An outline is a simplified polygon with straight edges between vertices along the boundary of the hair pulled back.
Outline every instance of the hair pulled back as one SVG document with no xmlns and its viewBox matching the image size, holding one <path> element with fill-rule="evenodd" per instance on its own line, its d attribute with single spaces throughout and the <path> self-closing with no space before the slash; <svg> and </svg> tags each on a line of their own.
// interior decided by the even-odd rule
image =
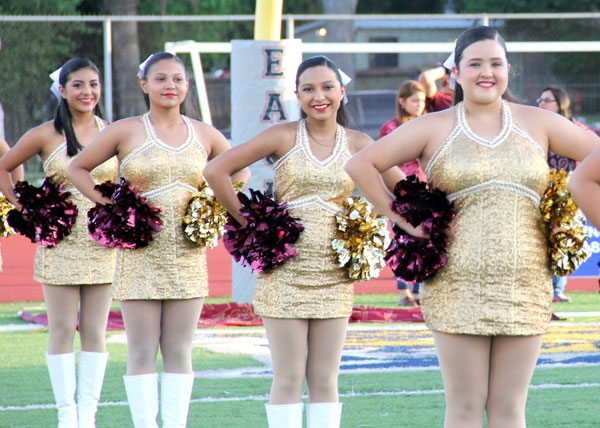
<svg viewBox="0 0 600 428">
<path fill-rule="evenodd" d="M 64 133 L 67 147 L 67 155 L 71 157 L 76 155 L 83 147 L 79 142 L 73 128 L 71 112 L 69 108 L 68 102 L 65 98 L 61 97 L 54 119 L 54 128 L 60 134 Z M 91 60 L 84 58 L 72 58 L 62 66 L 59 77 L 59 85 L 65 88 L 71 74 L 82 69 L 89 68 L 96 72 L 100 78 L 100 73 L 98 68 Z M 102 118 L 102 110 L 99 102 L 95 107 L 94 114 Z"/>
<path fill-rule="evenodd" d="M 138 75 L 139 79 L 147 80 L 147 76 L 150 69 L 153 65 L 162 60 L 174 60 L 180 64 L 181 64 L 185 71 L 187 80 L 187 71 L 185 65 L 181 59 L 177 56 L 169 52 L 160 52 L 151 55 L 146 61 L 140 71 Z M 144 93 L 143 96 L 146 106 L 150 109 L 150 102 L 148 94 Z M 180 112 L 182 115 L 186 115 L 186 111 L 185 102 L 180 104 Z"/>
<path fill-rule="evenodd" d="M 322 55 L 318 55 L 306 59 L 300 64 L 297 71 L 295 80 L 296 88 L 296 93 L 298 90 L 299 78 L 303 72 L 310 68 L 321 66 L 325 66 L 334 71 L 341 86 L 343 86 L 341 75 L 338 66 L 330 59 Z M 343 101 L 342 101 L 337 112 L 336 119 L 337 123 L 342 126 L 346 126 L 348 119 L 348 114 Z M 300 107 L 300 112 L 301 118 L 306 118 L 307 114 Z"/>
<path fill-rule="evenodd" d="M 465 49 L 476 42 L 488 40 L 494 40 L 502 47 L 507 58 L 508 54 L 505 41 L 495 28 L 487 26 L 477 26 L 466 30 L 458 37 L 454 50 L 455 64 L 458 69 L 458 67 Z M 461 86 L 457 81 L 454 91 L 454 103 L 455 105 L 464 99 L 464 94 Z M 503 98 L 508 99 L 513 99 L 508 88 L 503 95 Z"/>
</svg>

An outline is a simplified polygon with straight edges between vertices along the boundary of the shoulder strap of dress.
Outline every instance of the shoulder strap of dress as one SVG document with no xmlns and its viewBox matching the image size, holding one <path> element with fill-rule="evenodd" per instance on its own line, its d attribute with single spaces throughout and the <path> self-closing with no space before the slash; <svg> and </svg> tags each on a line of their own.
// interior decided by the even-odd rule
<svg viewBox="0 0 600 428">
<path fill-rule="evenodd" d="M 192 140 L 190 141 L 197 141 L 197 138 L 194 126 L 190 119 L 184 115 L 181 116 L 186 125 L 188 132 L 188 139 L 187 137 L 186 141 Z"/>
<path fill-rule="evenodd" d="M 97 116 L 94 116 L 98 130 L 101 131 L 105 128 L 105 125 L 102 119 Z"/>
</svg>

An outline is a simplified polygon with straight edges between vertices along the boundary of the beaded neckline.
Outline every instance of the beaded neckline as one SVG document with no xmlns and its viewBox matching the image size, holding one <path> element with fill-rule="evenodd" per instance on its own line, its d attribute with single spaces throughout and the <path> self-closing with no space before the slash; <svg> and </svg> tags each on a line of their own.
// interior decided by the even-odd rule
<svg viewBox="0 0 600 428">
<path fill-rule="evenodd" d="M 496 147 L 503 143 L 510 133 L 513 126 L 512 114 L 509 107 L 503 99 L 502 104 L 502 127 L 499 133 L 492 139 L 483 138 L 475 133 L 470 127 L 468 123 L 464 102 L 457 105 L 457 120 L 459 128 L 472 140 L 477 143 L 489 147 Z"/>
<path fill-rule="evenodd" d="M 345 131 L 341 125 L 337 124 L 335 143 L 331 154 L 322 160 L 320 160 L 313 154 L 309 144 L 306 125 L 306 120 L 301 120 L 298 129 L 299 137 L 302 148 L 308 158 L 315 164 L 320 167 L 325 168 L 335 162 L 343 148 L 343 142 L 345 139 Z"/>
<path fill-rule="evenodd" d="M 169 151 L 176 152 L 180 152 L 184 150 L 191 144 L 192 144 L 195 138 L 194 131 L 193 127 L 189 119 L 185 116 L 181 116 L 186 126 L 187 130 L 187 136 L 185 142 L 178 146 L 172 146 L 165 143 L 161 140 L 157 136 L 149 118 L 149 112 L 143 115 L 142 119 L 146 133 L 151 141 Z"/>
</svg>

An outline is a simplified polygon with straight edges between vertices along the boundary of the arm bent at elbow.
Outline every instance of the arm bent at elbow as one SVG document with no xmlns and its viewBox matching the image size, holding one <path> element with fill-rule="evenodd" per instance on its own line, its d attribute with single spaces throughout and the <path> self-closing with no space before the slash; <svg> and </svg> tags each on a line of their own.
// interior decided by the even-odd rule
<svg viewBox="0 0 600 428">
<path fill-rule="evenodd" d="M 569 180 L 568 186 L 572 194 L 574 200 L 584 213 L 589 221 L 597 228 L 600 229 L 600 147 L 590 154 L 576 169 Z"/>
</svg>

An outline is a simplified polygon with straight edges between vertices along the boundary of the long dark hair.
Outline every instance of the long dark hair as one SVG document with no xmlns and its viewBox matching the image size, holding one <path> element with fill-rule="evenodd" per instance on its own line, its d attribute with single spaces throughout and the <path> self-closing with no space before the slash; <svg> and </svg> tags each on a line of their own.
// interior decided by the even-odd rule
<svg viewBox="0 0 600 428">
<path fill-rule="evenodd" d="M 572 119 L 572 114 L 570 108 L 570 99 L 566 91 L 560 87 L 554 86 L 549 86 L 540 91 L 540 97 L 543 92 L 550 91 L 553 95 L 557 103 L 558 109 L 558 113 L 563 116 L 570 120 Z"/>
<path fill-rule="evenodd" d="M 61 96 L 54 120 L 54 127 L 57 132 L 61 134 L 64 132 L 67 148 L 67 155 L 71 157 L 76 155 L 83 147 L 79 142 L 73 128 L 72 121 L 72 115 L 67 100 Z M 100 73 L 98 68 L 91 60 L 84 58 L 74 58 L 69 60 L 62 66 L 59 77 L 59 85 L 65 88 L 71 74 L 81 69 L 89 68 L 97 73 L 100 81 Z M 94 114 L 102 118 L 102 109 L 99 101 L 95 107 Z"/>
<path fill-rule="evenodd" d="M 506 56 L 508 59 L 508 54 L 505 41 L 495 28 L 487 26 L 477 26 L 466 30 L 459 36 L 456 42 L 454 53 L 455 59 L 455 64 L 457 68 L 462 58 L 462 54 L 467 47 L 477 42 L 487 40 L 494 40 L 503 48 Z M 464 94 L 461 86 L 457 81 L 454 91 L 454 105 L 460 102 L 464 99 Z M 505 99 L 512 101 L 513 97 L 507 87 L 505 93 L 501 96 Z"/>
<path fill-rule="evenodd" d="M 162 60 L 166 60 L 167 59 L 176 61 L 182 65 L 185 71 L 186 80 L 188 79 L 187 70 L 182 60 L 177 56 L 171 53 L 167 52 L 160 52 L 151 55 L 146 62 L 138 77 L 143 80 L 147 80 L 147 75 L 152 65 Z M 187 97 L 185 101 L 180 104 L 180 112 L 182 115 L 186 115 L 186 109 L 185 104 Z M 144 100 L 147 107 L 150 108 L 150 103 L 148 94 L 143 93 Z"/>
<path fill-rule="evenodd" d="M 303 61 L 299 66 L 297 71 L 295 80 L 296 88 L 296 93 L 298 90 L 299 78 L 303 72 L 310 68 L 320 66 L 326 66 L 335 72 L 341 86 L 343 86 L 341 75 L 338 67 L 332 60 L 322 55 L 318 55 L 309 58 Z M 348 119 L 348 113 L 342 99 L 336 117 L 337 123 L 343 126 L 346 126 Z M 300 112 L 301 118 L 306 118 L 307 114 L 300 107 Z"/>
</svg>

